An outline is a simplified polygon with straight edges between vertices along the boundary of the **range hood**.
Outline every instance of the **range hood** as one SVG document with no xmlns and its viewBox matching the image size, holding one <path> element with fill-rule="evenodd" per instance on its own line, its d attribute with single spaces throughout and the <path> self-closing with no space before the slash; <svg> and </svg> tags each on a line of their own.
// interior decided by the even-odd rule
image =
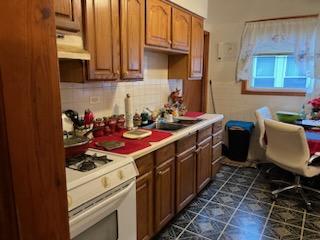
<svg viewBox="0 0 320 240">
<path fill-rule="evenodd" d="M 86 60 L 90 60 L 90 53 L 84 49 L 83 42 L 83 40 L 81 36 L 64 34 L 57 33 L 57 44 L 58 58 L 61 59 L 69 59 Z"/>
</svg>

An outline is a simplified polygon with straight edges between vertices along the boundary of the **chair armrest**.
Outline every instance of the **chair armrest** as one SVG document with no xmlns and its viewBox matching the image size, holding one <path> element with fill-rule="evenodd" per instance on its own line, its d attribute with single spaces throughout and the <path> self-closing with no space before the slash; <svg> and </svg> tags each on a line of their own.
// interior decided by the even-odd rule
<svg viewBox="0 0 320 240">
<path fill-rule="evenodd" d="M 308 162 L 308 165 L 311 165 L 315 159 L 319 158 L 320 156 L 320 152 L 315 152 L 317 153 L 313 153 L 315 154 L 311 156 Z"/>
</svg>

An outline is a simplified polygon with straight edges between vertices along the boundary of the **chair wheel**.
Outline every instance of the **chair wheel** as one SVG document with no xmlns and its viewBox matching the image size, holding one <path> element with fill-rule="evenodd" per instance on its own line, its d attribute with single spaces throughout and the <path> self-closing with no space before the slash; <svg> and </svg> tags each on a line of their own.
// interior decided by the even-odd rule
<svg viewBox="0 0 320 240">
<path fill-rule="evenodd" d="M 272 197 L 273 202 L 274 201 L 278 198 L 278 194 L 273 194 Z"/>
</svg>

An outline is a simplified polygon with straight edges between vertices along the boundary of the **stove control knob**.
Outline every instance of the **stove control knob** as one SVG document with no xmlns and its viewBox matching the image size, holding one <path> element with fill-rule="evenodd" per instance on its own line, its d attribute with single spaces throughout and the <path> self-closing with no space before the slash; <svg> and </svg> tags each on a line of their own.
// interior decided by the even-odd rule
<svg viewBox="0 0 320 240">
<path fill-rule="evenodd" d="M 106 177 L 102 177 L 101 179 L 102 185 L 105 189 L 106 188 L 110 187 L 110 182 L 108 178 Z"/>
<path fill-rule="evenodd" d="M 70 208 L 72 204 L 72 199 L 70 195 L 68 193 L 67 197 L 68 203 L 68 207 Z"/>
<path fill-rule="evenodd" d="M 122 180 L 123 180 L 125 176 L 124 175 L 123 171 L 121 170 L 120 169 L 118 173 L 119 175 L 119 179 Z"/>
</svg>

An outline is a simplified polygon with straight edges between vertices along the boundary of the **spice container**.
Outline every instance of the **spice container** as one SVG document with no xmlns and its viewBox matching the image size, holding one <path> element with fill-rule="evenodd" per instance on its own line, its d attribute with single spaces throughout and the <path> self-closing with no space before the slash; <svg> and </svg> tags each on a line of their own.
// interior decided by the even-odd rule
<svg viewBox="0 0 320 240">
<path fill-rule="evenodd" d="M 108 124 L 108 125 L 110 129 L 111 134 L 113 134 L 116 130 L 117 120 L 116 116 L 113 116 L 109 119 Z"/>
<path fill-rule="evenodd" d="M 93 131 L 93 136 L 96 137 L 100 137 L 104 136 L 104 128 L 105 124 L 102 118 L 97 118 L 94 122 L 93 129 L 97 128 L 97 130 Z M 101 129 L 98 129 L 99 128 Z"/>
<path fill-rule="evenodd" d="M 117 131 L 121 131 L 121 130 L 125 129 L 125 117 L 122 113 L 122 115 L 119 115 L 117 119 Z"/>
</svg>

